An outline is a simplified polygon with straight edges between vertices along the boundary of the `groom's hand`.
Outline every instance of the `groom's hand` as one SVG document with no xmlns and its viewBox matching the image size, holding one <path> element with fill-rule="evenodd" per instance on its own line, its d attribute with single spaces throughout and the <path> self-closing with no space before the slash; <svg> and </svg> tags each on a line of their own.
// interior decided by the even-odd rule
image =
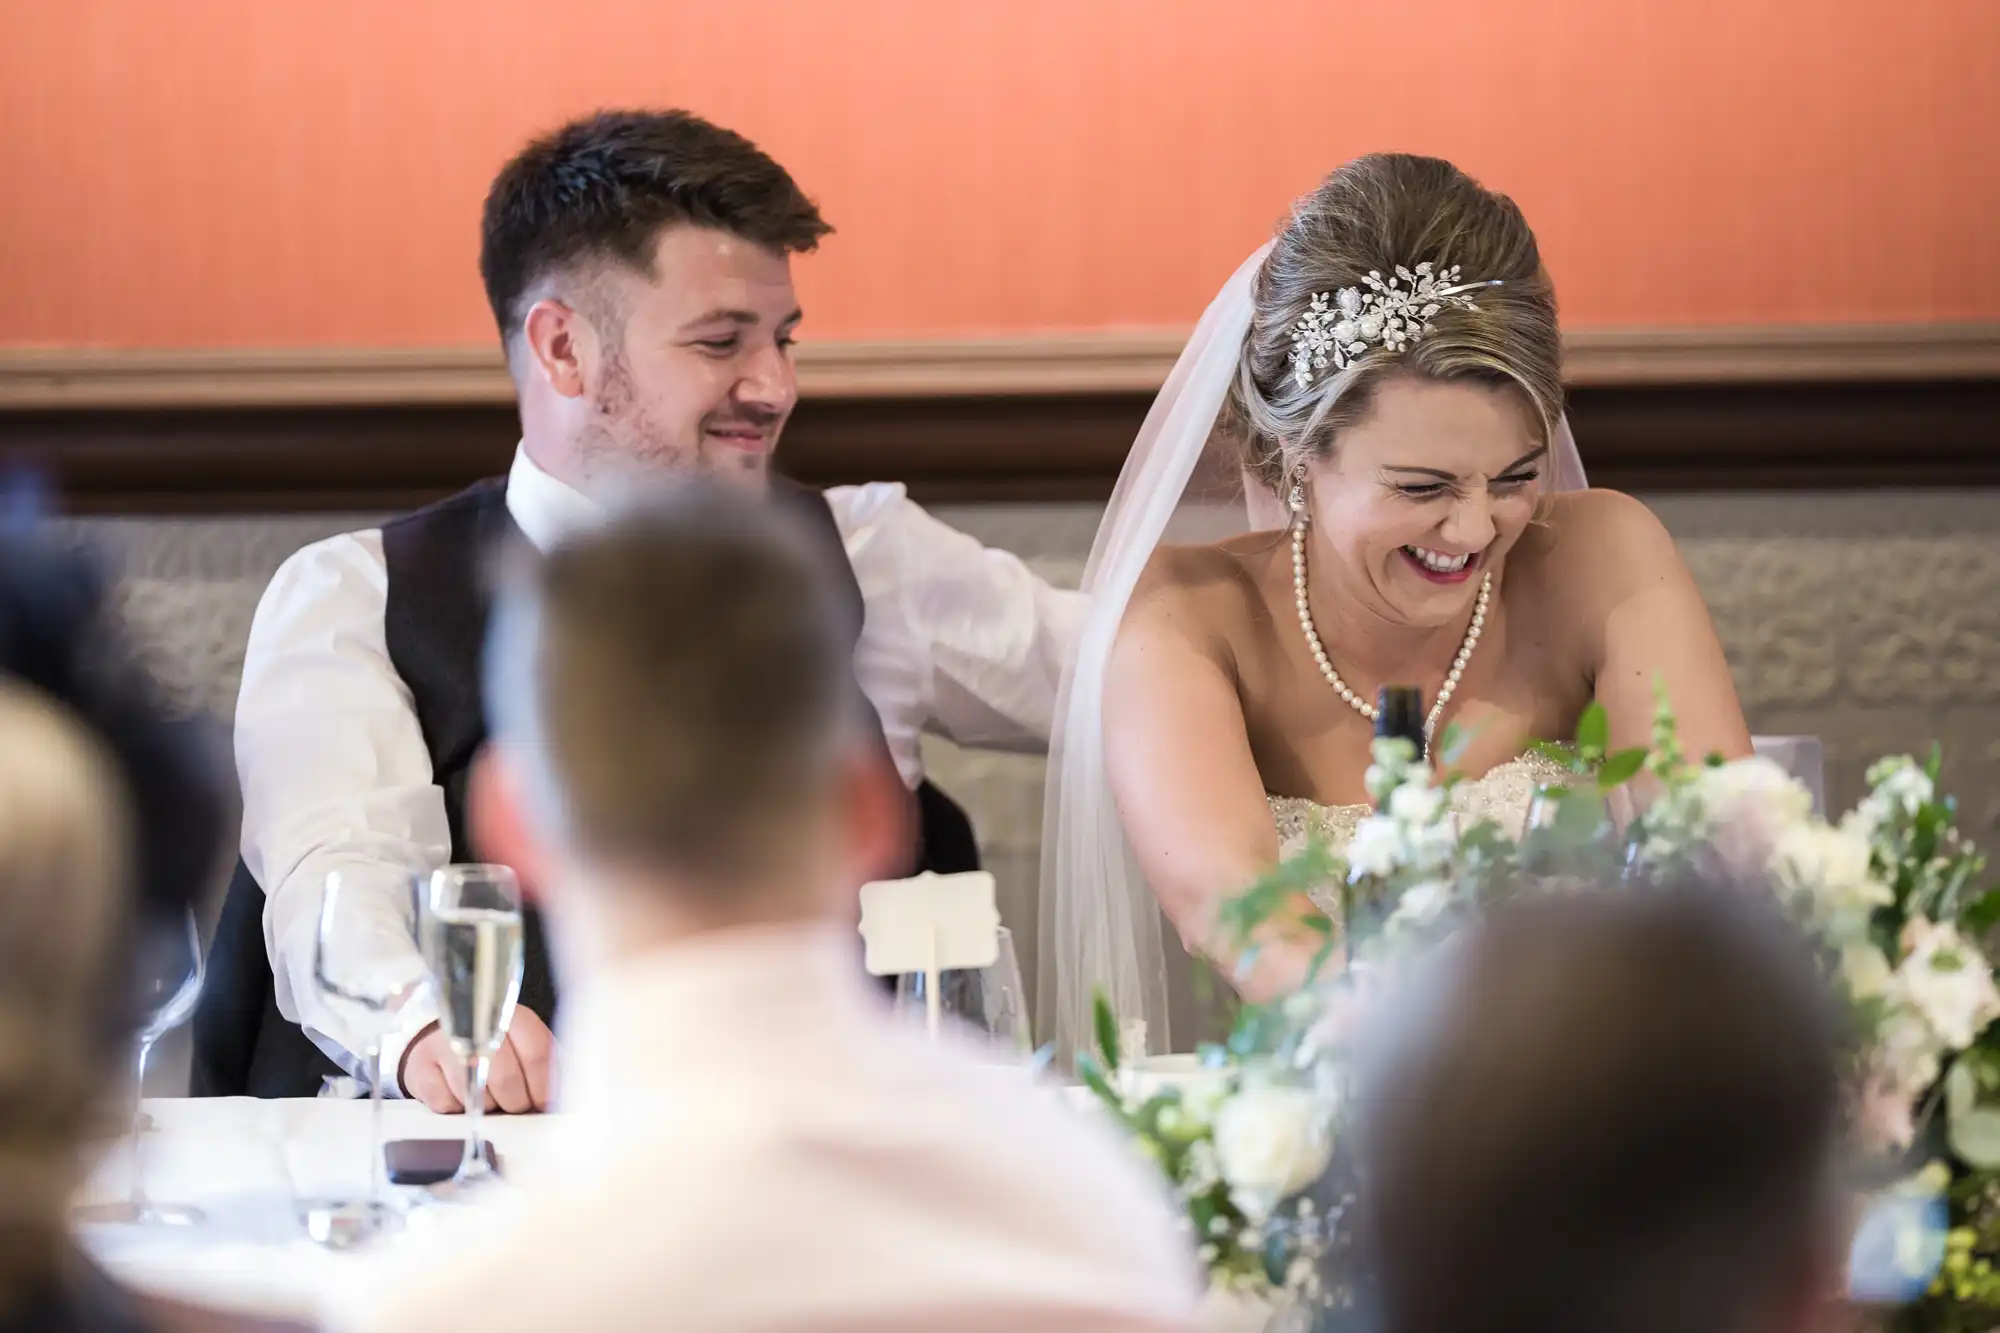
<svg viewBox="0 0 2000 1333">
<path fill-rule="evenodd" d="M 533 1011 L 516 1006 L 506 1039 L 491 1061 L 483 1109 L 517 1113 L 543 1110 L 548 1106 L 554 1071 L 555 1045 L 551 1031 Z M 467 1088 L 465 1063 L 456 1054 L 439 1026 L 434 1023 L 407 1047 L 399 1078 L 405 1093 L 436 1113 L 450 1114 L 464 1111 Z"/>
</svg>

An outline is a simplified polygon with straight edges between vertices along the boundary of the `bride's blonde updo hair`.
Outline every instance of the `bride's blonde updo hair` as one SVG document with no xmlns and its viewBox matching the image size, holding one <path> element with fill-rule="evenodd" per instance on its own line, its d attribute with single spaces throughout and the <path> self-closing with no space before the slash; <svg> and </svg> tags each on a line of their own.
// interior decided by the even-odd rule
<svg viewBox="0 0 2000 1333">
<path fill-rule="evenodd" d="M 1553 289 L 1542 267 L 1534 235 L 1517 205 L 1441 159 L 1404 154 L 1371 154 L 1341 166 L 1301 202 L 1254 277 L 1254 311 L 1224 419 L 1242 435 L 1249 471 L 1282 497 L 1289 476 L 1329 454 L 1339 431 L 1366 416 L 1378 384 L 1393 375 L 1511 385 L 1524 394 L 1547 440 L 1563 410 L 1561 347 Z M 1446 304 L 1429 321 L 1426 334 L 1395 353 L 1374 345 L 1342 371 L 1329 365 L 1301 387 L 1291 364 L 1294 328 L 1319 293 L 1331 297 L 1344 287 L 1363 288 L 1371 270 L 1390 278 L 1399 265 L 1410 270 L 1423 261 L 1441 271 L 1458 265 L 1460 282 L 1502 281 L 1471 293 L 1477 311 Z"/>
</svg>

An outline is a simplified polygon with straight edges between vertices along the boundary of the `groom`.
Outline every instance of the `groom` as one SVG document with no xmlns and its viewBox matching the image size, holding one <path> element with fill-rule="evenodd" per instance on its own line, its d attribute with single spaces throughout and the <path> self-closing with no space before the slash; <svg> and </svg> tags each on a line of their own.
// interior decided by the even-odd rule
<svg viewBox="0 0 2000 1333">
<path fill-rule="evenodd" d="M 907 789 L 915 835 L 877 874 L 975 869 L 978 853 L 962 811 L 923 780 L 919 736 L 931 729 L 973 745 L 1032 748 L 1046 743 L 1060 672 L 1081 615 L 1078 595 L 1051 590 L 1019 562 L 937 522 L 889 482 L 817 493 L 772 476 L 771 457 L 798 395 L 791 348 L 801 317 L 789 256 L 812 251 L 831 229 L 785 170 L 747 140 L 686 112 L 610 112 L 573 123 L 526 147 L 493 182 L 484 211 L 480 269 L 519 398 L 522 436 L 509 474 L 378 529 L 347 534 L 301 550 L 278 571 L 259 606 L 246 652 L 234 737 L 244 803 L 241 864 L 224 909 L 214 976 L 196 1022 L 196 1092 L 309 1097 L 338 1065 L 355 1072 L 367 1039 L 313 984 L 315 923 L 328 873 L 372 901 L 385 966 L 407 961 L 408 871 L 478 858 L 465 830 L 464 781 L 487 730 L 477 685 L 487 605 L 481 570 L 492 546 L 520 538 L 540 549 L 598 518 L 604 504 L 650 476 L 700 474 L 771 498 L 805 519 L 855 614 L 855 678 L 879 725 L 878 767 Z M 538 922 L 530 920 L 521 1008 L 491 1074 L 491 1103 L 510 1112 L 545 1106 L 552 1076 L 555 988 Z M 462 1077 L 427 1003 L 408 1010 L 382 1043 L 386 1087 L 443 1112 L 460 1109 Z M 702 625 L 671 625 L 668 633 L 702 635 Z"/>
</svg>

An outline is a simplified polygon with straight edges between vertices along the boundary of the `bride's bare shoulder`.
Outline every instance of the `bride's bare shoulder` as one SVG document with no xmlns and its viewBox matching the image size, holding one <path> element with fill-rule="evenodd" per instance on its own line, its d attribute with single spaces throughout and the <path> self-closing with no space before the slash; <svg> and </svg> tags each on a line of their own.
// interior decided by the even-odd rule
<svg viewBox="0 0 2000 1333">
<path fill-rule="evenodd" d="M 1683 567 L 1671 536 L 1654 513 L 1637 499 L 1616 490 L 1592 489 L 1554 495 L 1541 519 L 1525 533 L 1509 569 L 1540 590 L 1562 594 L 1570 603 L 1620 599 L 1648 584 L 1680 575 Z"/>
<path fill-rule="evenodd" d="M 1128 631 L 1140 625 L 1154 631 L 1169 630 L 1180 637 L 1204 643 L 1228 640 L 1234 630 L 1252 618 L 1264 599 L 1262 588 L 1271 575 L 1271 560 L 1288 550 L 1280 534 L 1254 533 L 1219 542 L 1194 545 L 1163 545 L 1156 549 L 1136 585 L 1124 619 Z"/>
</svg>

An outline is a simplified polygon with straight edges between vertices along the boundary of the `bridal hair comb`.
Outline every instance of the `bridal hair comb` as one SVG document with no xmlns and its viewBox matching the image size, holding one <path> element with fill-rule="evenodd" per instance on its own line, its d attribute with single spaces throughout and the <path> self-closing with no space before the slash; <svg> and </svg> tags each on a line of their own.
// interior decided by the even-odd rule
<svg viewBox="0 0 2000 1333">
<path fill-rule="evenodd" d="M 1437 272 L 1429 261 L 1409 269 L 1397 264 L 1394 275 L 1385 280 L 1379 271 L 1371 270 L 1363 281 L 1367 290 L 1347 286 L 1333 295 L 1314 293 L 1309 310 L 1293 325 L 1291 363 L 1299 387 L 1310 386 L 1316 373 L 1331 366 L 1343 370 L 1374 345 L 1394 352 L 1425 335 L 1430 319 L 1446 305 L 1477 311 L 1469 293 L 1481 288 L 1502 285 L 1499 279 L 1459 283 L 1460 266 L 1455 265 Z"/>
</svg>

